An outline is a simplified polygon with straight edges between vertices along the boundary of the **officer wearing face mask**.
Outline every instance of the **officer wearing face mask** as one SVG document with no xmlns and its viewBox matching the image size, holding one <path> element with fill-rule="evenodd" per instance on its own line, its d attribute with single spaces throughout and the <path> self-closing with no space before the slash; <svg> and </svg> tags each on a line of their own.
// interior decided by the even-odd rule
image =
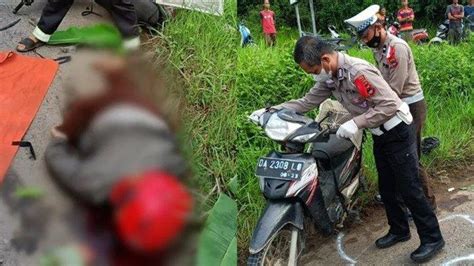
<svg viewBox="0 0 474 266">
<path fill-rule="evenodd" d="M 374 155 L 379 178 L 379 189 L 384 201 L 388 220 L 390 227 L 389 233 L 376 241 L 377 247 L 383 248 L 389 247 L 399 242 L 406 241 L 411 237 L 407 218 L 396 196 L 401 195 L 406 205 L 412 213 L 421 242 L 420 247 L 409 256 L 416 262 L 426 261 L 433 257 L 444 245 L 444 241 L 440 231 L 437 219 L 424 195 L 418 176 L 418 157 L 416 153 L 416 143 L 414 127 L 408 105 L 400 99 L 383 78 L 379 70 L 367 62 L 336 51 L 332 45 L 320 39 L 314 37 L 304 36 L 298 40 L 294 52 L 294 59 L 305 72 L 316 76 L 317 82 L 304 97 L 275 106 L 275 109 L 287 108 L 303 113 L 318 107 L 323 101 L 332 96 L 336 98 L 352 115 L 352 119 L 342 124 L 336 133 L 339 138 L 352 138 L 360 129 L 368 129 L 372 134 L 374 142 Z M 362 23 L 365 28 L 370 25 L 372 19 L 377 20 L 375 15 L 368 21 Z"/>
<path fill-rule="evenodd" d="M 425 122 L 427 109 L 415 64 L 414 58 L 411 50 L 408 44 L 403 40 L 387 32 L 383 26 L 377 21 L 372 24 L 366 29 L 359 34 L 359 38 L 370 47 L 373 48 L 373 52 L 377 67 L 386 81 L 402 100 L 409 105 L 410 111 L 413 116 L 416 131 L 417 147 L 417 154 L 419 158 L 421 154 L 421 133 Z M 429 183 L 428 174 L 424 168 L 420 163 L 419 168 L 419 176 L 422 183 L 424 193 L 434 211 L 436 208 L 436 200 Z M 357 15 L 344 21 L 356 29 L 361 22 L 366 20 L 378 12 L 379 5 L 372 5 Z"/>
</svg>

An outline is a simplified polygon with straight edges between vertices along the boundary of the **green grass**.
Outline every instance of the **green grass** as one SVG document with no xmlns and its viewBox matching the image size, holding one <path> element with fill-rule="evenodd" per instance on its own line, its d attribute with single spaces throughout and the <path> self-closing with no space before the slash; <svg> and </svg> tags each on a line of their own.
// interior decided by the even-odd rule
<svg viewBox="0 0 474 266">
<path fill-rule="evenodd" d="M 261 156 L 276 146 L 258 128 L 247 121 L 246 116 L 254 110 L 270 105 L 274 105 L 293 98 L 301 97 L 314 83 L 311 77 L 298 68 L 292 58 L 292 52 L 297 36 L 294 31 L 284 30 L 278 34 L 276 47 L 266 48 L 263 44 L 257 26 L 251 25 L 252 33 L 256 40 L 257 46 L 239 49 L 238 53 L 237 108 L 238 139 L 237 172 L 241 185 L 238 195 L 239 211 L 239 248 L 243 249 L 247 247 L 252 232 L 264 205 L 264 199 L 258 187 L 257 179 L 254 175 L 255 161 Z M 447 45 L 435 46 L 412 46 L 419 75 L 428 105 L 428 116 L 423 136 L 437 136 L 441 141 L 441 146 L 427 156 L 423 156 L 422 160 L 430 172 L 467 158 L 473 154 L 474 103 L 473 105 L 474 65 L 471 58 L 474 53 L 474 38 L 471 42 L 455 47 Z M 377 190 L 377 181 L 372 152 L 372 140 L 369 136 L 364 146 L 364 172 L 368 178 L 370 191 L 367 195 L 373 195 Z M 350 49 L 349 54 L 373 62 L 373 57 L 370 50 Z M 365 196 L 366 201 L 372 197 Z M 310 112 L 312 116 L 316 113 Z"/>
<path fill-rule="evenodd" d="M 237 136 L 235 117 L 237 116 L 235 90 L 236 49 L 240 35 L 236 29 L 236 0 L 225 1 L 225 13 L 222 17 L 184 10 L 178 10 L 177 16 L 167 24 L 162 36 L 153 41 L 156 52 L 161 60 L 167 62 L 170 79 L 175 79 L 175 91 L 185 102 L 182 109 L 183 123 L 183 129 L 182 136 L 184 149 L 192 160 L 193 183 L 199 200 L 206 211 L 212 206 L 219 192 L 227 190 L 227 183 L 235 174 L 235 144 Z"/>
</svg>

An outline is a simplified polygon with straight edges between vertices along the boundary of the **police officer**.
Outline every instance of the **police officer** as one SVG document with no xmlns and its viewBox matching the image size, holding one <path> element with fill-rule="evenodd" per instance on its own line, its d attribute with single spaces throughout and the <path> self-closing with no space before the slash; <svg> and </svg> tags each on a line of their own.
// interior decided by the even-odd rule
<svg viewBox="0 0 474 266">
<path fill-rule="evenodd" d="M 418 161 L 414 128 L 411 124 L 412 118 L 407 105 L 395 93 L 383 78 L 378 70 L 367 62 L 335 51 L 332 45 L 315 37 L 306 36 L 299 39 L 294 50 L 294 59 L 305 72 L 316 75 L 316 84 L 303 98 L 289 101 L 273 107 L 277 109 L 288 108 L 304 113 L 316 108 L 326 99 L 333 96 L 350 112 L 353 118 L 341 125 L 337 132 L 337 137 L 352 138 L 358 130 L 367 128 L 372 132 L 374 143 L 374 153 L 379 179 L 379 187 L 385 206 L 390 228 L 389 233 L 375 242 L 379 248 L 385 248 L 410 238 L 409 224 L 404 212 L 396 197 L 400 194 L 413 216 L 421 242 L 420 246 L 410 256 L 415 262 L 422 262 L 431 258 L 445 245 L 436 216 L 430 207 L 423 193 L 418 176 Z"/>
<path fill-rule="evenodd" d="M 417 153 L 419 159 L 421 155 L 421 134 L 426 118 L 427 109 L 423 93 L 418 76 L 412 52 L 408 44 L 403 40 L 387 32 L 381 23 L 378 21 L 372 24 L 358 36 L 360 39 L 373 50 L 376 65 L 383 77 L 394 91 L 404 102 L 408 104 L 415 124 Z M 420 162 L 419 167 L 419 175 L 425 195 L 434 211 L 436 209 L 436 200 L 429 183 L 428 174 Z M 380 8 L 378 5 L 373 5 L 352 18 L 344 21 L 355 28 L 361 21 L 365 20 L 375 14 L 371 13 Z"/>
</svg>

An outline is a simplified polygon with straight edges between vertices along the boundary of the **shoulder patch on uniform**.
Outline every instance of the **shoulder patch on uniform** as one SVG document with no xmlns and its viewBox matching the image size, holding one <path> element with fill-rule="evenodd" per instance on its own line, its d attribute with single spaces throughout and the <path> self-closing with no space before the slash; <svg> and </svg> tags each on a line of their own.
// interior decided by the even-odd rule
<svg viewBox="0 0 474 266">
<path fill-rule="evenodd" d="M 396 56 L 396 50 L 395 46 L 391 45 L 390 45 L 387 50 L 386 56 L 387 60 L 387 62 L 390 68 L 396 68 L 398 65 L 398 59 Z"/>
<path fill-rule="evenodd" d="M 364 75 L 359 75 L 354 79 L 354 83 L 358 90 L 361 96 L 365 98 L 368 98 L 374 95 L 376 91 L 375 87 L 370 83 Z"/>
</svg>

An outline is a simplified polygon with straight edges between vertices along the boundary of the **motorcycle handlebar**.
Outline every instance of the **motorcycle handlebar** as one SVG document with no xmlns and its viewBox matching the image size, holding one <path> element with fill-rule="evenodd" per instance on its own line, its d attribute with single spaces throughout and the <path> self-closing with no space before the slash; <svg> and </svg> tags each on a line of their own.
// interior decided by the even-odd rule
<svg viewBox="0 0 474 266">
<path fill-rule="evenodd" d="M 336 134 L 338 129 L 339 128 L 331 128 L 324 130 L 323 133 L 322 133 L 324 137 L 327 137 L 331 134 Z"/>
</svg>

